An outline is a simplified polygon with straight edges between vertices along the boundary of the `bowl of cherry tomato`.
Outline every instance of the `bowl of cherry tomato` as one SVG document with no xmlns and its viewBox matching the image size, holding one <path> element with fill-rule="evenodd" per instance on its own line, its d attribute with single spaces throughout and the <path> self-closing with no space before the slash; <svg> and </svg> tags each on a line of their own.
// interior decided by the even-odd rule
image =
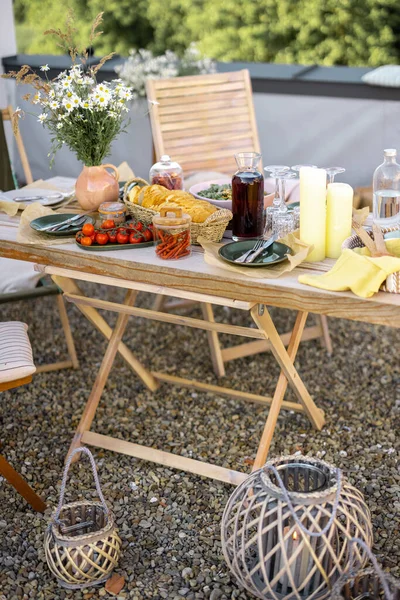
<svg viewBox="0 0 400 600">
<path fill-rule="evenodd" d="M 134 247 L 145 247 L 153 245 L 153 225 L 147 226 L 140 222 L 128 222 L 121 226 L 117 226 L 113 220 L 109 219 L 104 221 L 99 229 L 96 229 L 92 223 L 86 223 L 80 231 L 76 235 L 76 243 L 86 250 L 100 251 L 128 249 Z"/>
</svg>

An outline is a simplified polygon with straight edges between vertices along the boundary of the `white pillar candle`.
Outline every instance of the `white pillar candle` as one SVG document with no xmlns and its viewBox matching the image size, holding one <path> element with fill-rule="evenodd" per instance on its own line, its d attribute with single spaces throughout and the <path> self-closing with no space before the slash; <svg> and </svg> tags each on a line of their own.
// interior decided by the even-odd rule
<svg viewBox="0 0 400 600">
<path fill-rule="evenodd" d="M 328 185 L 327 198 L 326 235 L 326 256 L 330 258 L 337 258 L 340 256 L 342 243 L 351 235 L 352 223 L 353 197 L 353 188 L 349 185 L 345 183 L 332 183 Z"/>
<path fill-rule="evenodd" d="M 326 171 L 323 169 L 318 169 L 310 167 L 302 167 L 300 170 L 300 239 L 305 243 L 315 247 L 307 258 L 309 262 L 319 261 L 325 259 L 326 217 Z"/>
</svg>

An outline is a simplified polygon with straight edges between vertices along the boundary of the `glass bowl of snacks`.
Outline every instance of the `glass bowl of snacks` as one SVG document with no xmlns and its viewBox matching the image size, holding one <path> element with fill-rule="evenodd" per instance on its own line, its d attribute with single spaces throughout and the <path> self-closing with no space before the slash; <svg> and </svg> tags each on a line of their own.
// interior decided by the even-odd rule
<svg viewBox="0 0 400 600">
<path fill-rule="evenodd" d="M 168 155 L 163 155 L 160 160 L 151 167 L 149 175 L 150 183 L 160 185 L 170 190 L 183 190 L 183 171 L 181 166 L 176 162 L 172 161 Z"/>
<path fill-rule="evenodd" d="M 186 257 L 191 254 L 191 231 L 190 233 L 191 217 L 185 214 L 180 206 L 172 204 L 162 204 L 159 210 L 161 212 L 153 217 L 153 230 L 155 246 L 155 250 L 158 257 L 165 260 L 174 260 Z"/>
<path fill-rule="evenodd" d="M 98 211 L 100 219 L 101 225 L 106 221 L 110 220 L 114 221 L 115 225 L 120 225 L 125 223 L 127 210 L 126 205 L 122 202 L 104 202 L 99 206 Z"/>
</svg>

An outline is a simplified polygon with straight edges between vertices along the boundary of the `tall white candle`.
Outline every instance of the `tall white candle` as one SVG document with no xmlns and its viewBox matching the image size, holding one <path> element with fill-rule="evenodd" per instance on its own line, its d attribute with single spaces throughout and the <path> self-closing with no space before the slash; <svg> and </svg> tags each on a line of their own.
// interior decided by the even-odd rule
<svg viewBox="0 0 400 600">
<path fill-rule="evenodd" d="M 351 230 L 353 202 L 353 188 L 349 185 L 345 183 L 332 183 L 328 185 L 327 198 L 326 236 L 326 256 L 330 258 L 338 258 L 341 253 L 341 248 L 343 241 L 351 235 Z"/>
<path fill-rule="evenodd" d="M 300 170 L 300 240 L 315 247 L 306 260 L 313 262 L 325 259 L 326 217 L 326 171 L 323 169 L 318 169 L 310 167 L 302 167 Z"/>
</svg>

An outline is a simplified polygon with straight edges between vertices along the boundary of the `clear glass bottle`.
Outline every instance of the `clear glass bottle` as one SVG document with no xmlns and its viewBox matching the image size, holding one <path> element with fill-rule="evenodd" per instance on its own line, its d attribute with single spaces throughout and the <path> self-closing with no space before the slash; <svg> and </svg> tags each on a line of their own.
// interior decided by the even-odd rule
<svg viewBox="0 0 400 600">
<path fill-rule="evenodd" d="M 232 228 L 232 239 L 236 241 L 251 238 L 262 238 L 264 231 L 264 179 L 263 175 L 257 168 L 261 158 L 261 154 L 254 152 L 242 152 L 235 155 L 236 162 L 239 167 L 232 179 L 232 211 L 233 215 Z"/>
<path fill-rule="evenodd" d="M 373 215 L 374 221 L 382 227 L 390 227 L 396 225 L 400 225 L 400 166 L 396 161 L 397 151 L 394 149 L 384 149 L 384 162 L 375 170 L 373 178 Z"/>
<path fill-rule="evenodd" d="M 160 160 L 151 167 L 149 175 L 150 184 L 158 184 L 170 190 L 182 190 L 184 185 L 183 176 L 183 168 L 176 162 L 172 161 L 168 155 L 163 155 Z"/>
</svg>

